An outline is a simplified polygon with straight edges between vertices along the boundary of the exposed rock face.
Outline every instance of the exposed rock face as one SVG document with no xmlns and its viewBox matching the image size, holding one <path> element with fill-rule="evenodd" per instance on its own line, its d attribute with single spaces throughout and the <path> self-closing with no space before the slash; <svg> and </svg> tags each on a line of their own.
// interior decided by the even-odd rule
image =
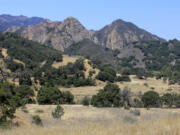
<svg viewBox="0 0 180 135">
<path fill-rule="evenodd" d="M 70 46 L 71 44 L 76 43 L 80 41 L 85 39 L 89 39 L 93 41 L 97 44 L 111 49 L 120 49 L 127 45 L 127 44 L 131 43 L 135 41 L 146 40 L 164 40 L 144 30 L 139 28 L 133 24 L 119 19 L 115 21 L 111 24 L 98 31 L 90 31 L 85 28 L 79 21 L 72 17 L 70 17 L 61 22 L 55 22 L 49 21 L 43 22 L 38 25 L 33 26 L 29 26 L 25 28 L 23 28 L 17 31 L 21 36 L 30 40 L 36 41 L 47 45 L 51 45 L 56 49 L 64 51 L 64 49 Z M 9 30 L 9 31 L 14 32 L 14 28 L 13 31 Z"/>
<path fill-rule="evenodd" d="M 122 48 L 126 45 L 133 42 L 143 40 L 163 40 L 156 36 L 151 34 L 148 32 L 144 30 L 139 28 L 133 24 L 119 19 L 119 20 L 114 21 L 112 24 L 106 26 L 102 29 L 96 32 L 94 36 L 96 43 L 97 43 L 105 47 L 107 47 L 113 49 L 117 49 Z"/>
<path fill-rule="evenodd" d="M 5 31 L 9 28 L 8 27 L 12 26 L 25 27 L 31 25 L 36 25 L 40 23 L 41 22 L 45 21 L 47 20 L 39 17 L 35 17 L 29 18 L 25 16 L 14 16 L 3 14 L 5 15 L 0 15 L 0 31 Z"/>
<path fill-rule="evenodd" d="M 47 45 L 52 45 L 55 49 L 62 50 L 63 52 L 64 48 L 65 48 L 69 47 L 72 44 L 78 42 L 84 39 L 90 39 L 92 36 L 92 32 L 91 32 L 87 30 L 81 25 L 79 21 L 74 18 L 70 17 L 66 19 L 65 18 L 64 22 L 53 22 L 51 21 L 43 22 L 38 25 L 34 26 L 30 26 L 19 31 L 18 34 L 19 32 L 21 36 L 30 40 L 36 41 Z"/>
</svg>

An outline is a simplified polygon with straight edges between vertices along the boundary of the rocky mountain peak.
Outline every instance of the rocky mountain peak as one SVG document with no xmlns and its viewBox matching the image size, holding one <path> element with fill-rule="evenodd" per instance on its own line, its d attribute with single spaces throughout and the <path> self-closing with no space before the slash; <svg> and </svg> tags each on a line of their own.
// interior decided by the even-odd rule
<svg viewBox="0 0 180 135">
<path fill-rule="evenodd" d="M 79 32 L 81 31 L 86 29 L 85 28 L 76 18 L 72 17 L 69 17 L 65 19 L 62 24 L 64 24 L 62 25 L 71 31 L 72 32 L 76 32 L 74 33 Z"/>
<path fill-rule="evenodd" d="M 136 41 L 147 40 L 158 40 L 162 41 L 164 40 L 138 27 L 132 23 L 124 21 L 125 20 L 118 19 L 114 21 L 110 24 L 106 26 L 98 31 L 91 31 L 86 29 L 76 18 L 72 17 L 68 17 L 63 21 L 62 22 L 46 20 L 37 25 L 25 27 L 20 29 L 16 27 L 7 30 L 14 32 L 17 29 L 20 35 L 25 38 L 39 42 L 46 45 L 50 45 L 56 49 L 64 51 L 63 50 L 73 44 L 85 39 L 89 39 L 99 45 L 112 49 L 120 49 L 131 43 Z"/>
<path fill-rule="evenodd" d="M 62 22 L 46 21 L 34 26 L 31 26 L 24 28 L 21 29 L 19 34 L 23 37 L 28 39 L 31 40 L 39 42 L 44 44 L 53 46 L 55 49 L 62 50 L 62 51 L 66 48 L 72 44 L 80 41 L 84 39 L 90 39 L 92 34 L 90 33 L 93 33 L 85 29 L 85 27 L 76 19 L 72 17 L 68 17 Z"/>
<path fill-rule="evenodd" d="M 120 19 L 117 20 L 106 26 L 100 30 L 95 33 L 95 35 L 97 42 L 98 43 L 103 46 L 106 47 L 113 49 L 118 49 L 122 48 L 128 44 L 134 42 L 134 41 L 147 40 L 164 40 L 160 38 L 140 28 L 139 28 L 135 25 L 129 22 L 124 21 Z"/>
<path fill-rule="evenodd" d="M 66 17 L 68 18 L 64 19 L 64 23 L 79 23 L 80 25 L 80 23 L 76 18 L 69 16 L 71 17 Z"/>
</svg>

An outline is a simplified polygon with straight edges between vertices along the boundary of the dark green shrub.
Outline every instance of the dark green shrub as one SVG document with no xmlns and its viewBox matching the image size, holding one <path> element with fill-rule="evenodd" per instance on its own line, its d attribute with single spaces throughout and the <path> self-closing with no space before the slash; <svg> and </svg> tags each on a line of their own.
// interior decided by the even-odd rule
<svg viewBox="0 0 180 135">
<path fill-rule="evenodd" d="M 180 95 L 175 94 L 173 98 L 175 107 L 180 108 Z"/>
<path fill-rule="evenodd" d="M 15 89 L 18 94 L 18 95 L 21 99 L 20 104 L 23 105 L 24 105 L 28 103 L 33 103 L 33 99 L 32 101 L 31 97 L 34 96 L 34 91 L 28 86 L 26 85 L 22 85 L 20 86 Z"/>
<path fill-rule="evenodd" d="M 102 81 L 105 81 L 114 82 L 116 78 L 116 71 L 112 68 L 108 67 L 104 67 L 106 68 L 102 69 L 101 73 L 100 71 L 99 74 L 95 77 L 98 79 Z"/>
<path fill-rule="evenodd" d="M 63 103 L 63 95 L 61 91 L 57 88 L 53 87 L 47 88 L 49 87 L 43 87 L 38 91 L 37 100 L 39 104 L 59 104 Z"/>
<path fill-rule="evenodd" d="M 104 81 L 114 82 L 114 78 L 115 79 L 110 73 L 106 72 L 99 72 L 99 73 L 96 78 L 99 80 Z"/>
<path fill-rule="evenodd" d="M 158 93 L 154 91 L 147 91 L 149 92 L 145 92 L 142 97 L 141 99 L 144 105 L 144 107 L 159 107 L 161 104 L 161 100 Z"/>
<path fill-rule="evenodd" d="M 63 99 L 63 103 L 66 104 L 74 104 L 74 97 L 72 93 L 68 91 L 64 92 L 62 92 Z"/>
<path fill-rule="evenodd" d="M 85 106 L 89 106 L 90 102 L 90 100 L 86 95 L 82 100 L 82 104 Z"/>
<path fill-rule="evenodd" d="M 23 73 L 25 74 L 21 74 L 21 76 L 19 78 L 19 84 L 22 85 L 26 85 L 31 86 L 32 85 L 31 76 L 29 74 Z"/>
<path fill-rule="evenodd" d="M 39 126 L 43 126 L 42 120 L 41 119 L 39 115 L 34 115 L 32 118 L 32 123 L 33 123 Z"/>
<path fill-rule="evenodd" d="M 172 107 L 174 103 L 175 96 L 173 94 L 167 93 L 165 94 L 161 97 L 162 101 L 163 106 L 164 105 L 167 105 L 168 107 Z"/>
<path fill-rule="evenodd" d="M 91 104 L 94 106 L 99 107 L 118 107 L 122 105 L 121 100 L 121 96 L 119 87 L 115 84 L 112 84 L 110 83 L 106 85 L 103 90 L 100 90 L 97 95 L 94 95 L 91 100 Z"/>
<path fill-rule="evenodd" d="M 129 76 L 127 75 L 121 75 L 123 76 L 118 76 L 116 79 L 116 81 L 120 82 L 124 82 L 122 81 L 126 82 L 130 82 L 131 80 Z"/>
</svg>

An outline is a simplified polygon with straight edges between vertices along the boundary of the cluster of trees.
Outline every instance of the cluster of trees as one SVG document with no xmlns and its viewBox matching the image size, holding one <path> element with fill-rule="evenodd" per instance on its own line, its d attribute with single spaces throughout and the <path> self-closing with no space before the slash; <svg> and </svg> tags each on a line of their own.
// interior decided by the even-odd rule
<svg viewBox="0 0 180 135">
<path fill-rule="evenodd" d="M 57 105 L 58 104 L 74 104 L 74 96 L 69 92 L 61 92 L 58 88 L 52 87 L 43 87 L 38 91 L 37 100 L 39 104 L 55 104 Z"/>
<path fill-rule="evenodd" d="M 108 83 L 104 88 L 105 89 L 100 90 L 97 94 L 92 97 L 91 102 L 92 105 L 98 107 L 128 107 L 126 106 L 133 107 L 144 107 L 148 108 L 153 107 L 180 107 L 180 96 L 179 94 L 175 94 L 165 93 L 164 95 L 160 96 L 157 92 L 153 91 L 149 91 L 144 93 L 145 94 L 138 96 L 140 97 L 133 98 L 133 94 L 128 87 L 125 87 L 122 92 L 119 87 L 115 84 Z"/>
<path fill-rule="evenodd" d="M 114 84 L 107 84 L 104 88 L 104 89 L 99 91 L 98 94 L 93 96 L 91 102 L 92 105 L 98 107 L 116 107 L 121 106 L 121 95 L 120 90 L 118 86 Z"/>
<path fill-rule="evenodd" d="M 114 82 L 116 78 L 116 72 L 113 68 L 109 67 L 104 67 L 104 69 L 103 67 L 99 73 L 96 78 L 102 81 L 105 81 Z"/>
<path fill-rule="evenodd" d="M 14 86 L 14 85 L 6 83 L 1 83 L 0 86 L 0 125 L 6 122 L 8 121 L 6 120 L 13 119 L 15 117 L 14 114 L 17 108 L 26 104 L 27 103 L 32 103 L 35 101 L 32 98 L 33 95 L 34 97 L 34 93 L 32 89 L 28 86 L 24 85 L 17 87 Z"/>
<path fill-rule="evenodd" d="M 128 75 L 117 76 L 117 74 L 115 70 L 111 67 L 107 66 L 109 67 L 105 67 L 101 68 L 101 70 L 97 76 L 96 77 L 98 80 L 112 82 L 119 81 L 117 82 L 126 81 L 131 81 Z"/>
<path fill-rule="evenodd" d="M 162 43 L 158 41 L 143 41 L 139 43 L 136 43 L 135 46 L 136 47 L 138 48 L 144 53 L 145 57 L 143 60 L 146 66 L 145 70 L 147 71 L 143 73 L 149 72 L 152 74 L 145 74 L 148 76 L 156 76 L 157 79 L 162 78 L 163 78 L 166 80 L 168 79 L 170 83 L 171 84 L 176 83 L 180 83 L 180 72 L 179 68 L 180 64 L 179 58 L 180 60 L 180 42 L 176 40 L 170 40 L 172 41 Z M 156 71 L 157 72 L 153 74 L 154 71 Z"/>
<path fill-rule="evenodd" d="M 148 41 L 134 42 L 133 45 L 136 48 L 140 49 L 144 55 L 143 61 L 141 61 L 145 64 L 145 68 L 137 68 L 138 60 L 133 56 L 127 57 L 129 58 L 118 58 L 118 62 L 117 69 L 121 74 L 126 75 L 135 75 L 140 79 L 145 79 L 148 77 L 155 77 L 158 79 L 162 78 L 165 80 L 169 80 L 169 83 L 172 84 L 176 83 L 180 84 L 180 68 L 179 70 L 180 62 L 180 41 L 176 40 L 172 40 L 168 42 L 152 41 Z"/>
<path fill-rule="evenodd" d="M 39 70 L 34 74 L 35 78 L 35 80 L 40 80 L 40 84 L 46 86 L 50 87 L 49 86 L 53 87 L 57 85 L 68 87 L 77 87 L 82 86 L 95 85 L 95 81 L 90 77 L 89 78 L 85 78 L 84 71 L 86 70 L 84 66 L 84 61 L 83 59 L 79 59 L 74 63 L 69 63 L 68 65 L 61 67 L 58 69 L 56 69 L 52 68 L 52 67 L 41 70 Z M 42 75 L 43 73 L 43 77 Z"/>
</svg>

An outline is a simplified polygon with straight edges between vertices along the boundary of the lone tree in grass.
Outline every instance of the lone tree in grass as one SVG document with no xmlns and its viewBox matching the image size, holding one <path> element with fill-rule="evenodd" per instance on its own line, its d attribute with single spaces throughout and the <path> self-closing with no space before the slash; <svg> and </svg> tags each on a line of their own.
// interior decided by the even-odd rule
<svg viewBox="0 0 180 135">
<path fill-rule="evenodd" d="M 57 119 L 61 119 L 61 118 L 64 114 L 64 110 L 59 104 L 54 111 L 52 113 L 53 118 Z"/>
</svg>

